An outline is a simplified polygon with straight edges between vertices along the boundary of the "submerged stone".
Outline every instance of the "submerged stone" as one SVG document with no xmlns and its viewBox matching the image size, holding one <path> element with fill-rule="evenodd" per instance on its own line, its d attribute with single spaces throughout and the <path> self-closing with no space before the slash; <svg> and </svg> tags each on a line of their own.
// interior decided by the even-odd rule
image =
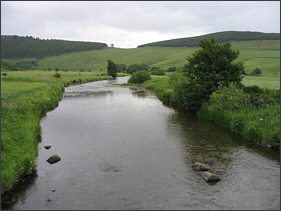
<svg viewBox="0 0 281 211">
<path fill-rule="evenodd" d="M 60 161 L 62 159 L 57 155 L 53 155 L 46 161 L 49 162 L 51 164 L 55 163 Z"/>
<path fill-rule="evenodd" d="M 201 155 L 199 155 L 201 154 L 197 155 L 192 158 L 191 157 L 191 162 L 194 163 L 198 162 L 203 163 L 204 163 L 204 161 Z"/>
<path fill-rule="evenodd" d="M 202 163 L 197 161 L 198 162 L 194 162 L 196 163 L 192 166 L 193 168 L 193 170 L 198 171 L 204 171 L 211 170 L 211 167 L 209 165 L 205 164 Z"/>
<path fill-rule="evenodd" d="M 214 174 L 210 172 L 203 172 L 202 175 L 204 180 L 208 182 L 216 182 L 220 181 L 220 178 Z"/>
</svg>

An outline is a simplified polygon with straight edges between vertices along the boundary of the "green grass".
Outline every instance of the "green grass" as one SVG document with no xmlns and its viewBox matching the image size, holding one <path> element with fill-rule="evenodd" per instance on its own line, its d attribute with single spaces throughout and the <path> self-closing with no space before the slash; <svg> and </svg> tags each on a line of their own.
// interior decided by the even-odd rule
<svg viewBox="0 0 281 211">
<path fill-rule="evenodd" d="M 33 83 L 27 82 L 10 82 L 5 81 L 1 82 L 1 94 L 5 93 L 20 92 L 25 92 L 29 90 L 36 89 L 43 86 L 45 86 L 48 84 L 45 82 L 31 82 Z"/>
<path fill-rule="evenodd" d="M 262 88 L 275 89 L 280 89 L 280 78 L 278 77 L 272 77 L 254 76 L 248 76 L 244 77 L 242 82 L 247 86 L 254 86 L 254 85 L 258 86 Z"/>
<path fill-rule="evenodd" d="M 128 66 L 135 63 L 144 63 L 151 66 L 155 66 L 164 69 L 174 66 L 181 67 L 185 65 L 187 56 L 191 56 L 194 51 L 200 48 L 192 47 L 187 48 L 185 47 L 145 47 L 143 48 L 126 49 L 114 48 L 106 48 L 102 50 L 98 50 L 76 53 L 72 53 L 40 59 L 30 58 L 23 61 L 37 60 L 38 64 L 35 68 L 41 70 L 45 69 L 46 70 L 51 67 L 53 71 L 55 68 L 73 70 L 98 70 L 103 69 L 104 73 L 106 70 L 108 58 L 118 64 L 122 63 Z M 240 55 L 237 61 L 243 61 L 245 65 L 245 69 L 250 72 L 257 67 L 261 69 L 263 76 L 280 76 L 280 40 L 272 40 L 270 41 L 259 41 L 237 42 L 232 42 L 232 48 L 236 50 L 240 50 Z M 4 59 L 3 61 L 11 63 L 17 62 L 17 60 L 12 60 Z"/>
</svg>

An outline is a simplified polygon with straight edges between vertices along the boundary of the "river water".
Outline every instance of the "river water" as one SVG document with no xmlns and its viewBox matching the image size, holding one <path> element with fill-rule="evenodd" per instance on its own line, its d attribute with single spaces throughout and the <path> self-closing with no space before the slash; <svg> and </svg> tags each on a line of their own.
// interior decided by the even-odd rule
<svg viewBox="0 0 281 211">
<path fill-rule="evenodd" d="M 280 210 L 280 156 L 279 152 L 262 147 L 248 141 L 224 128 L 209 121 L 183 111 L 166 106 L 153 95 L 142 93 L 126 88 L 104 86 L 109 84 L 126 82 L 129 77 L 123 77 L 115 80 L 102 81 L 73 86 L 66 88 L 63 98 L 58 107 L 52 111 L 47 113 L 41 122 L 42 132 L 42 140 L 38 147 L 37 175 L 30 178 L 10 192 L 10 203 L 2 203 L 2 209 L 29 210 L 96 210 L 126 210 L 145 209 L 154 210 L 179 209 L 185 210 L 208 209 L 261 209 Z M 216 183 L 208 183 L 202 179 L 201 172 L 193 171 L 190 158 L 200 153 L 204 159 L 212 168 L 212 172 L 222 179 Z M 61 156 L 61 161 L 52 165 L 45 161 L 53 154 Z M 48 150 L 44 149 L 47 144 L 53 146 Z"/>
</svg>

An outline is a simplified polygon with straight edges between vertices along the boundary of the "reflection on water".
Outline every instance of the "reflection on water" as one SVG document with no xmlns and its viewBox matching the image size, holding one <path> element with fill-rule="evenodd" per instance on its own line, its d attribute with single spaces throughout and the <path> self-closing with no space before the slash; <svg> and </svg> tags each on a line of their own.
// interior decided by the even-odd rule
<svg viewBox="0 0 281 211">
<path fill-rule="evenodd" d="M 4 204 L 5 207 L 13 209 L 85 209 L 120 209 L 124 210 L 129 209 L 186 209 L 280 209 L 280 174 L 279 153 L 256 145 L 220 126 L 189 113 L 163 105 L 155 96 L 144 93 L 137 93 L 131 89 L 116 87 L 103 87 L 108 84 L 126 82 L 128 76 L 114 81 L 100 81 L 66 88 L 63 100 L 55 110 L 48 113 L 41 121 L 42 131 L 42 141 L 39 145 L 39 151 L 37 172 L 38 176 L 22 193 L 15 194 L 16 200 L 10 204 Z M 203 180 L 200 172 L 194 172 L 189 158 L 200 153 L 206 162 L 212 167 L 212 171 L 220 177 L 221 181 L 217 183 L 207 183 Z M 63 159 L 52 166 L 45 161 L 51 154 L 57 154 Z M 45 150 L 43 145 L 52 145 L 51 150 Z"/>
</svg>

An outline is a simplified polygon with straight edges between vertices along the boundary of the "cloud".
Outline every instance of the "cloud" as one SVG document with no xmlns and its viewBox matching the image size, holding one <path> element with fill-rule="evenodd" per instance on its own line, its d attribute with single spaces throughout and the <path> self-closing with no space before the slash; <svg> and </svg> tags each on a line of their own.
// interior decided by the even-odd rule
<svg viewBox="0 0 281 211">
<path fill-rule="evenodd" d="M 201 35 L 203 34 L 229 30 L 244 31 L 280 32 L 280 2 L 258 1 L 254 2 L 236 1 L 162 1 L 64 1 L 1 1 L 1 26 L 2 34 L 12 34 L 25 36 L 25 35 L 44 38 L 79 40 L 99 42 L 112 43 L 120 47 L 135 47 L 140 44 L 169 39 Z"/>
</svg>

